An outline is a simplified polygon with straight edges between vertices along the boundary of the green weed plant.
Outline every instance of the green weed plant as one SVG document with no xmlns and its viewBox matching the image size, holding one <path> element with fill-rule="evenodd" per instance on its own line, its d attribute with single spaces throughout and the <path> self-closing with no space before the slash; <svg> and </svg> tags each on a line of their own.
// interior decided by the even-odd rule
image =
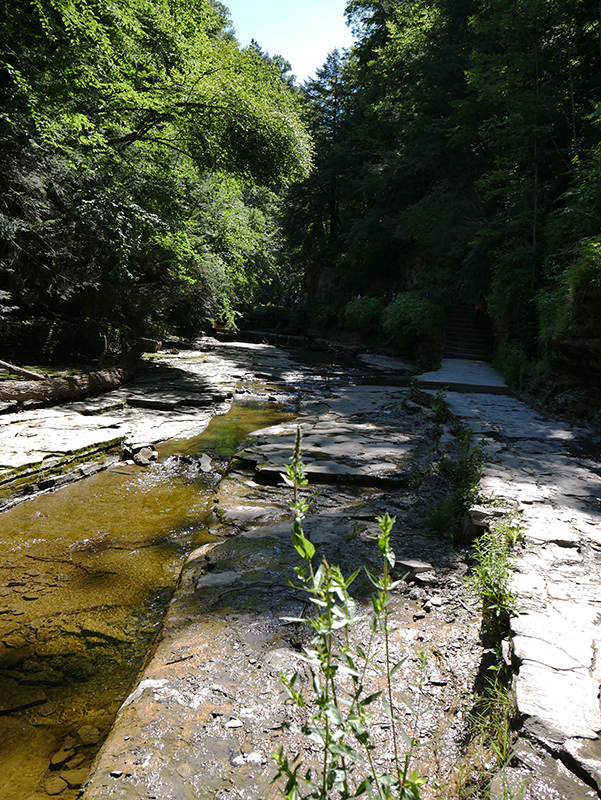
<svg viewBox="0 0 601 800">
<path fill-rule="evenodd" d="M 520 535 L 519 527 L 502 525 L 486 532 L 475 542 L 476 564 L 469 582 L 481 598 L 483 619 L 483 630 L 490 636 L 494 643 L 499 644 L 509 630 L 509 622 L 511 615 L 517 611 L 515 597 L 511 589 L 510 584 L 514 568 L 511 552 L 512 547 L 516 544 Z"/>
<path fill-rule="evenodd" d="M 303 563 L 295 567 L 299 588 L 306 593 L 314 608 L 313 615 L 288 621 L 309 626 L 312 630 L 311 642 L 300 658 L 307 668 L 311 679 L 311 698 L 301 692 L 298 670 L 292 676 L 280 675 L 290 701 L 305 713 L 305 723 L 289 729 L 306 737 L 319 748 L 319 767 L 304 769 L 302 755 L 289 756 L 282 747 L 274 756 L 278 769 L 274 781 L 285 781 L 280 793 L 289 800 L 343 800 L 364 796 L 372 800 L 420 800 L 420 787 L 426 782 L 412 766 L 417 743 L 401 722 L 393 698 L 393 678 L 403 665 L 404 659 L 393 664 L 390 646 L 391 627 L 390 610 L 391 593 L 402 581 L 392 580 L 390 573 L 395 564 L 395 556 L 390 545 L 390 536 L 394 521 L 387 513 L 379 518 L 378 544 L 383 563 L 382 577 L 366 572 L 376 591 L 371 597 L 370 636 L 365 647 L 351 641 L 350 628 L 362 619 L 348 590 L 360 571 L 346 577 L 325 559 L 314 569 L 315 547 L 303 530 L 302 522 L 309 505 L 300 497 L 299 488 L 308 484 L 301 456 L 301 434 L 298 428 L 292 463 L 286 467 L 285 482 L 293 488 L 292 513 L 292 543 Z M 370 727 L 376 713 L 383 714 L 390 724 L 393 757 L 389 771 L 380 771 L 377 747 Z M 386 685 L 382 691 L 371 691 L 368 687 L 370 675 L 375 674 Z M 383 665 L 377 662 L 377 639 L 383 643 Z M 426 654 L 420 652 L 421 676 L 425 673 Z M 405 703 L 416 721 L 420 710 Z"/>
</svg>

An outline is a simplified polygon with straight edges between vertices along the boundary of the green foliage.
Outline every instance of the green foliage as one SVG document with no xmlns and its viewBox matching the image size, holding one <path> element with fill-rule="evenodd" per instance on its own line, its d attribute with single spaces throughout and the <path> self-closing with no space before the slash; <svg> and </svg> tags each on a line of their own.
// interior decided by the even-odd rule
<svg viewBox="0 0 601 800">
<path fill-rule="evenodd" d="M 480 597 L 482 603 L 483 629 L 498 644 L 509 633 L 509 617 L 516 611 L 516 601 L 510 587 L 511 578 L 514 569 L 510 554 L 512 543 L 504 530 L 493 529 L 483 534 L 475 543 L 476 555 L 476 563 L 469 581 Z"/>
<path fill-rule="evenodd" d="M 378 545 L 383 564 L 382 577 L 367 573 L 375 589 L 372 601 L 369 642 L 362 645 L 352 643 L 348 630 L 360 619 L 355 602 L 348 591 L 358 573 L 345 578 L 338 567 L 330 565 L 324 558 L 316 571 L 312 565 L 316 549 L 301 527 L 308 505 L 299 498 L 298 488 L 307 484 L 304 466 L 301 459 L 301 435 L 299 427 L 291 465 L 287 466 L 284 479 L 293 489 L 293 512 L 292 542 L 304 565 L 295 567 L 300 589 L 306 593 L 314 607 L 315 615 L 290 620 L 310 627 L 313 634 L 310 645 L 300 657 L 311 674 L 312 695 L 309 699 L 297 688 L 298 674 L 280 676 L 291 703 L 306 712 L 306 722 L 295 731 L 303 734 L 318 746 L 320 765 L 316 771 L 303 770 L 302 756 L 289 756 L 282 747 L 274 756 L 278 769 L 274 781 L 285 780 L 281 795 L 292 800 L 330 800 L 336 796 L 343 800 L 364 795 L 380 799 L 419 800 L 421 786 L 426 782 L 410 767 L 416 742 L 405 729 L 394 706 L 392 679 L 404 662 L 392 664 L 389 643 L 391 633 L 389 607 L 391 598 L 390 593 L 400 582 L 391 580 L 389 569 L 395 566 L 395 557 L 389 542 L 393 521 L 387 514 L 378 518 L 380 529 Z M 392 772 L 384 773 L 378 768 L 376 746 L 370 731 L 374 710 L 378 705 L 391 725 L 394 757 Z M 367 693 L 370 670 L 384 678 L 385 689 Z M 376 663 L 375 643 L 378 636 L 383 639 L 384 667 Z M 427 657 L 421 652 L 422 675 Z"/>
<path fill-rule="evenodd" d="M 601 234 L 578 243 L 573 252 L 573 259 L 565 271 L 564 280 L 572 298 L 577 291 L 584 288 L 590 283 L 601 279 Z"/>
<path fill-rule="evenodd" d="M 515 340 L 506 342 L 497 349 L 493 362 L 496 367 L 502 371 L 505 381 L 510 388 L 515 389 L 519 389 L 522 383 L 522 380 L 530 363 L 527 357 L 521 342 Z"/>
<path fill-rule="evenodd" d="M 498 772 L 511 761 L 513 754 L 515 735 L 515 722 L 518 715 L 515 701 L 513 671 L 506 665 L 501 652 L 501 642 L 509 633 L 510 617 L 518 612 L 515 597 L 511 589 L 511 580 L 514 569 L 511 551 L 522 539 L 523 529 L 514 516 L 507 515 L 504 519 L 498 521 L 475 542 L 476 562 L 468 582 L 478 594 L 482 602 L 483 631 L 489 637 L 498 661 L 489 667 L 489 677 L 470 717 L 472 740 L 468 753 L 473 763 L 469 766 L 467 780 L 461 790 L 461 797 L 477 799 L 492 796 L 491 788 L 494 782 L 503 784 L 495 789 L 495 796 L 502 796 L 518 800 L 524 795 L 524 784 L 511 787 L 505 786 L 503 775 Z M 494 758 L 494 768 L 490 764 L 490 752 Z M 478 757 L 478 748 L 483 754 Z"/>
<path fill-rule="evenodd" d="M 301 118 L 299 100 L 284 79 L 281 68 L 252 48 L 242 49 L 228 31 L 223 7 L 205 0 L 118 0 L 109 7 L 93 2 L 62 3 L 57 0 L 12 3 L 0 25 L 0 95 L 3 113 L 0 123 L 0 186 L 5 199 L 0 209 L 0 258 L 3 268 L 1 289 L 10 292 L 22 313 L 126 323 L 139 332 L 170 324 L 187 331 L 198 328 L 199 321 L 222 318 L 232 324 L 236 306 L 251 301 L 260 284 L 270 281 L 281 260 L 277 189 L 309 172 L 311 157 L 311 141 Z"/>
<path fill-rule="evenodd" d="M 448 534 L 453 540 L 457 538 L 465 510 L 465 502 L 460 492 L 456 489 L 447 493 L 438 496 L 430 501 L 426 515 L 426 521 L 431 530 L 439 534 Z"/>
<path fill-rule="evenodd" d="M 452 540 L 458 539 L 465 511 L 474 500 L 477 494 L 479 482 L 482 475 L 484 461 L 481 444 L 475 444 L 473 440 L 473 432 L 471 428 L 457 423 L 456 432 L 459 442 L 459 450 L 455 455 L 443 454 L 438 463 L 438 472 L 453 483 L 452 488 L 433 497 L 428 504 L 426 514 L 426 522 L 433 531 L 448 534 Z M 436 412 L 439 417 L 443 415 L 444 400 L 443 393 L 437 395 Z"/>
<path fill-rule="evenodd" d="M 448 389 L 438 389 L 435 394 L 435 398 L 432 407 L 435 415 L 434 420 L 437 425 L 447 422 L 451 416 L 448 406 L 446 402 L 446 397 Z"/>
<path fill-rule="evenodd" d="M 569 323 L 571 306 L 568 294 L 564 285 L 556 281 L 552 285 L 539 290 L 536 296 L 536 304 L 539 320 L 540 334 L 542 339 L 546 341 L 556 339 L 565 331 Z"/>
<path fill-rule="evenodd" d="M 402 292 L 384 309 L 382 324 L 384 331 L 395 348 L 400 352 L 410 354 L 415 354 L 418 344 L 426 342 L 432 347 L 432 342 L 438 339 L 442 330 L 442 307 L 430 299 L 411 292 Z"/>
<path fill-rule="evenodd" d="M 347 4 L 347 17 L 357 35 L 356 45 L 307 89 L 307 97 L 317 138 L 317 171 L 310 177 L 311 192 L 289 198 L 299 222 L 308 274 L 317 286 L 319 269 L 337 266 L 340 288 L 365 294 L 429 292 L 446 303 L 472 299 L 479 290 L 486 293 L 497 343 L 513 339 L 530 355 L 538 343 L 561 333 L 570 322 L 565 309 L 577 316 L 587 282 L 599 279 L 598 245 L 601 241 L 601 150 L 599 143 L 601 91 L 598 39 L 598 7 L 580 0 L 411 0 L 401 3 L 353 0 Z M 401 347 L 416 334 L 410 322 L 411 309 L 391 309 L 384 315 Z"/>
<path fill-rule="evenodd" d="M 380 299 L 371 297 L 358 297 L 348 303 L 344 308 L 345 324 L 352 329 L 360 333 L 378 330 L 383 311 L 383 306 Z"/>
<path fill-rule="evenodd" d="M 465 763 L 459 769 L 457 795 L 465 800 L 487 800 L 493 797 L 503 800 L 523 800 L 528 782 L 526 778 L 509 780 L 503 768 L 510 764 L 514 754 L 516 735 L 515 729 L 518 716 L 511 670 L 502 665 L 493 665 L 489 669 L 486 685 L 477 700 L 474 711 L 469 715 L 470 740 L 465 757 Z"/>
</svg>

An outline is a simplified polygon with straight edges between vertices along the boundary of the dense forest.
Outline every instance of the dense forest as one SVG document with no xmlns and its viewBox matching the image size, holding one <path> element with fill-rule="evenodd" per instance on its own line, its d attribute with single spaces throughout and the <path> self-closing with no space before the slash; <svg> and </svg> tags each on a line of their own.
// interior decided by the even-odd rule
<svg viewBox="0 0 601 800">
<path fill-rule="evenodd" d="M 555 368 L 576 370 L 579 381 L 601 381 L 601 44 L 599 3 L 575 0 L 349 0 L 346 13 L 357 42 L 348 52 L 332 52 L 314 79 L 298 87 L 284 58 L 238 44 L 226 7 L 213 0 L 4 0 L 0 36 L 0 245 L 3 336 L 10 339 L 8 319 L 27 321 L 35 339 L 37 321 L 53 322 L 48 338 L 67 328 L 78 341 L 137 334 L 192 333 L 211 322 L 235 325 L 238 314 L 254 303 L 294 289 L 309 298 L 305 315 L 316 328 L 378 332 L 379 341 L 403 351 L 403 342 L 431 341 L 439 329 L 445 304 L 469 303 L 479 291 L 486 294 L 498 361 L 515 385 L 534 362 L 543 376 Z"/>
<path fill-rule="evenodd" d="M 311 138 L 302 120 L 299 97 L 291 89 L 280 59 L 270 59 L 256 47 L 241 49 L 233 35 L 226 8 L 206 0 L 4 0 L 0 20 L 0 248 L 3 314 L 35 323 L 18 329 L 20 336 L 38 339 L 47 319 L 56 324 L 46 334 L 48 348 L 72 342 L 82 349 L 86 340 L 100 352 L 100 338 L 117 339 L 142 333 L 161 336 L 171 329 L 192 332 L 213 317 L 233 322 L 238 298 L 251 298 L 261 282 L 268 281 L 277 265 L 282 244 L 277 218 L 285 185 L 308 175 L 312 154 Z"/>
<path fill-rule="evenodd" d="M 461 302 L 470 304 L 479 292 L 486 294 L 495 336 L 497 361 L 516 385 L 528 364 L 538 359 L 547 372 L 552 361 L 576 368 L 580 378 L 599 382 L 601 375 L 601 72 L 599 4 L 571 0 L 349 0 L 346 13 L 358 40 L 351 52 L 333 53 L 304 91 L 311 112 L 317 167 L 308 179 L 292 188 L 286 213 L 292 229 L 289 242 L 313 289 L 346 298 L 361 294 L 346 310 L 358 323 L 379 314 L 384 331 L 405 338 L 409 324 L 426 335 L 439 305 Z M 398 296 L 382 311 L 373 299 L 394 293 Z"/>
</svg>

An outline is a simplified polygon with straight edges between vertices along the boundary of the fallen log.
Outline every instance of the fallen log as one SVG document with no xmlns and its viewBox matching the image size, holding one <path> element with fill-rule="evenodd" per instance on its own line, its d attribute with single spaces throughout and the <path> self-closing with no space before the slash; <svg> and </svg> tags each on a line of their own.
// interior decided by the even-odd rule
<svg viewBox="0 0 601 800">
<path fill-rule="evenodd" d="M 160 347 L 160 343 L 143 341 L 121 356 L 116 367 L 65 377 L 46 377 L 41 379 L 24 381 L 0 381 L 0 401 L 16 403 L 20 410 L 26 400 L 57 402 L 76 399 L 85 396 L 102 393 L 116 389 L 133 378 L 140 358 L 143 352 L 156 352 Z"/>
<path fill-rule="evenodd" d="M 10 373 L 19 375 L 31 378 L 35 380 L 42 380 L 48 377 L 46 374 L 40 374 L 9 363 L 4 361 L 0 360 L 0 369 Z"/>
</svg>

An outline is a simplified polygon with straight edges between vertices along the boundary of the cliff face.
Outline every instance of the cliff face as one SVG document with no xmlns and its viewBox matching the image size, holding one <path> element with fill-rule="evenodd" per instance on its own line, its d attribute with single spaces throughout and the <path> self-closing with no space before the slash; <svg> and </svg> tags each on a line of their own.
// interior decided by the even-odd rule
<svg viewBox="0 0 601 800">
<path fill-rule="evenodd" d="M 588 285 L 575 299 L 575 307 L 573 315 L 573 320 L 564 336 L 553 343 L 553 348 L 561 356 L 566 370 L 585 386 L 601 387 L 601 280 L 597 280 Z"/>
</svg>

